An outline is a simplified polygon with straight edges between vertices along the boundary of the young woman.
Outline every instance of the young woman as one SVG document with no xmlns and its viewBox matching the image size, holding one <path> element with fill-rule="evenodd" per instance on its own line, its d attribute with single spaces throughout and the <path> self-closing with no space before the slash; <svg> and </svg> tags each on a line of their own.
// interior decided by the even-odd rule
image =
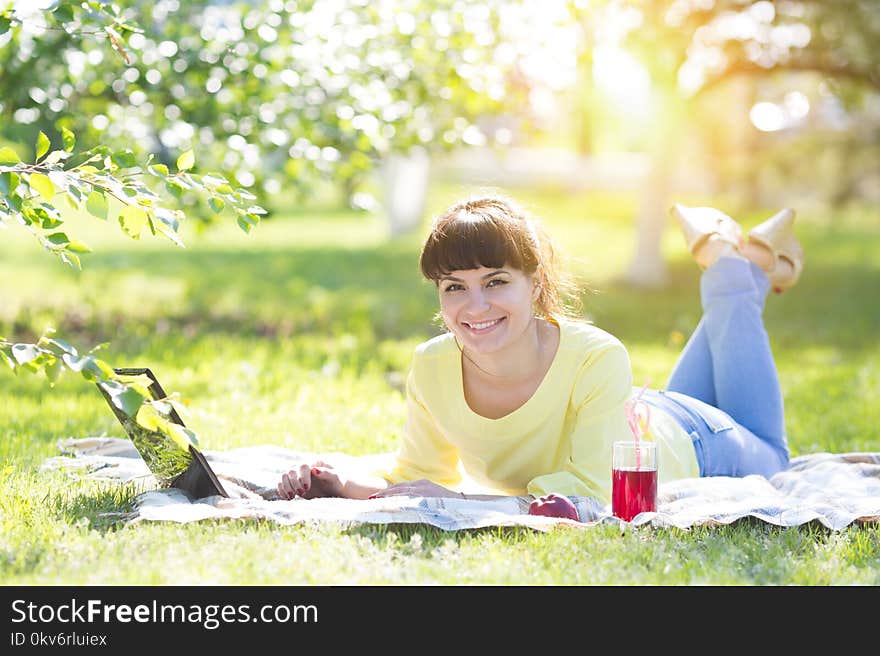
<svg viewBox="0 0 880 656">
<path fill-rule="evenodd" d="M 441 316 L 448 332 L 418 346 L 408 378 L 406 428 L 392 469 L 375 476 L 343 471 L 324 461 L 309 463 L 284 474 L 278 486 L 279 498 L 337 496 L 360 499 L 393 495 L 487 497 L 461 493 L 462 474 L 500 495 L 584 495 L 610 502 L 612 441 L 633 437 L 626 419 L 626 404 L 641 391 L 633 388 L 628 352 L 618 338 L 575 316 L 576 290 L 557 266 L 552 245 L 540 225 L 505 198 L 487 197 L 457 203 L 436 219 L 420 256 L 421 273 L 437 285 Z M 701 282 L 702 318 L 679 358 L 665 390 L 644 390 L 640 399 L 650 406 L 650 424 L 644 437 L 658 442 L 659 481 L 688 477 L 770 475 L 788 467 L 789 453 L 784 429 L 782 396 L 761 312 L 770 287 L 781 293 L 796 283 L 802 269 L 803 253 L 793 233 L 794 213 L 786 209 L 743 236 L 737 223 L 716 209 L 674 207 L 694 259 L 703 270 Z"/>
</svg>

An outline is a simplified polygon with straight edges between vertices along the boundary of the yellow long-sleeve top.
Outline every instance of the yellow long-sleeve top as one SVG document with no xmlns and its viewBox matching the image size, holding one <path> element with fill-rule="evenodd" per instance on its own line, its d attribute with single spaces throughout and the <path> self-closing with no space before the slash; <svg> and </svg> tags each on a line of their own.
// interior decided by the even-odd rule
<svg viewBox="0 0 880 656">
<path fill-rule="evenodd" d="M 474 482 L 503 494 L 539 496 L 550 493 L 591 496 L 606 504 L 610 502 L 612 441 L 633 438 L 625 417 L 625 403 L 633 393 L 630 361 L 626 349 L 616 337 L 588 323 L 559 318 L 560 341 L 554 360 L 533 396 L 516 410 L 496 420 L 484 417 L 471 410 L 464 396 L 460 351 L 451 334 L 440 335 L 418 346 L 407 381 L 407 417 L 403 438 L 392 469 L 382 474 L 392 483 L 425 478 L 455 490 L 462 482 L 462 469 Z M 700 475 L 691 439 L 672 418 L 653 408 L 651 426 L 645 438 L 658 442 L 659 482 Z"/>
</svg>

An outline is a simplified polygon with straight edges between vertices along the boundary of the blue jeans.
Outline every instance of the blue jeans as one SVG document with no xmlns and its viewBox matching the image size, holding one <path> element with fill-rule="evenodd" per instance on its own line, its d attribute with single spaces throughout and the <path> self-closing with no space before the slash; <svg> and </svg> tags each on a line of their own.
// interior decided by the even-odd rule
<svg viewBox="0 0 880 656">
<path fill-rule="evenodd" d="M 701 476 L 741 476 L 756 474 L 768 477 L 788 467 L 790 454 L 785 433 L 782 393 L 762 315 L 770 284 L 766 275 L 759 267 L 745 259 L 722 257 L 702 273 L 700 287 L 703 316 L 683 350 L 664 391 L 646 390 L 643 400 L 672 414 L 690 435 L 695 448 Z"/>
</svg>

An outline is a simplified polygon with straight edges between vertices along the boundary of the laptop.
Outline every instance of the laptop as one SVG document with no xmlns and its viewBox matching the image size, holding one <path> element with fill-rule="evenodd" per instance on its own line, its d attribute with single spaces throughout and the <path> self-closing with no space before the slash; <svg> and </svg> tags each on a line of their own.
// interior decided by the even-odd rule
<svg viewBox="0 0 880 656">
<path fill-rule="evenodd" d="M 172 487 L 182 490 L 195 499 L 218 495 L 229 497 L 202 453 L 190 442 L 184 438 L 176 439 L 158 430 L 151 430 L 142 426 L 115 404 L 111 394 L 98 382 L 98 388 L 148 467 L 162 487 Z M 165 400 L 167 396 L 150 368 L 114 368 L 114 372 L 123 378 L 130 377 L 147 377 L 150 381 L 148 388 L 153 401 Z M 184 423 L 172 405 L 167 404 L 168 413 L 161 418 L 185 428 Z"/>
</svg>

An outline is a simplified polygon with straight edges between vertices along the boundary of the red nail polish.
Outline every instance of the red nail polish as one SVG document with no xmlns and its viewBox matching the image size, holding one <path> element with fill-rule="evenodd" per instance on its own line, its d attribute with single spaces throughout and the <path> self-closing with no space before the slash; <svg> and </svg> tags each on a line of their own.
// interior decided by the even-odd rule
<svg viewBox="0 0 880 656">
<path fill-rule="evenodd" d="M 378 498 L 376 494 L 369 496 L 369 499 L 374 499 Z"/>
</svg>

